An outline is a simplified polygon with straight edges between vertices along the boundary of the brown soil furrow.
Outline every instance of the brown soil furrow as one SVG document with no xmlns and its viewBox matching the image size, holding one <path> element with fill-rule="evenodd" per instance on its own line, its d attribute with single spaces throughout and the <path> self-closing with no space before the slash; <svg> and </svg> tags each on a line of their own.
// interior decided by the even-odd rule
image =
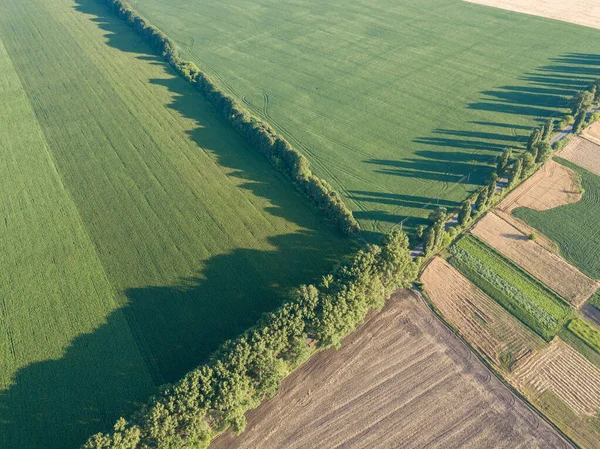
<svg viewBox="0 0 600 449">
<path fill-rule="evenodd" d="M 247 414 L 248 424 L 246 431 L 239 437 L 228 431 L 215 440 L 212 447 L 219 448 L 344 448 L 449 447 L 455 443 L 470 447 L 518 447 L 516 442 L 527 441 L 541 447 L 557 447 L 557 435 L 543 420 L 536 429 L 536 422 L 528 418 L 529 409 L 509 392 L 439 321 L 435 320 L 426 305 L 409 292 L 397 292 L 380 314 L 372 314 L 365 324 L 345 340 L 341 349 L 324 351 L 317 354 L 285 380 L 278 395 Z M 476 302 L 478 308 L 493 318 L 486 308 Z"/>
<path fill-rule="evenodd" d="M 523 386 L 532 388 L 540 394 L 547 390 L 555 394 L 577 413 L 581 414 L 592 415 L 600 411 L 600 370 L 568 345 L 559 339 L 555 339 L 547 349 L 540 352 L 527 363 L 522 365 L 515 371 L 514 375 Z"/>
</svg>

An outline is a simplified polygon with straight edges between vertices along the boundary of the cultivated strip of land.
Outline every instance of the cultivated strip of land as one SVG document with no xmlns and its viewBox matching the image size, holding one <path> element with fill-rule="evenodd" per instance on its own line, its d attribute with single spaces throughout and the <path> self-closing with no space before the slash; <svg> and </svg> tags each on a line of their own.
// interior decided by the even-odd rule
<svg viewBox="0 0 600 449">
<path fill-rule="evenodd" d="M 575 164 L 580 166 L 593 173 L 600 175 L 600 145 L 586 138 L 574 136 L 572 140 L 564 149 L 557 153 L 557 155 Z M 600 121 L 595 123 L 600 126 Z"/>
<path fill-rule="evenodd" d="M 428 298 L 445 319 L 449 323 L 472 345 L 495 366 L 510 370 L 514 364 L 531 355 L 544 344 L 543 340 L 518 321 L 504 308 L 475 286 L 458 271 L 442 258 L 436 257 L 428 264 L 421 277 Z"/>
<path fill-rule="evenodd" d="M 597 282 L 582 273 L 559 256 L 548 251 L 512 225 L 491 212 L 486 215 L 472 228 L 471 232 L 523 268 L 576 307 L 580 307 L 600 286 Z"/>
<path fill-rule="evenodd" d="M 467 348 L 449 332 L 411 292 L 396 292 L 381 313 L 375 314 L 355 332 L 345 339 L 339 351 L 329 350 L 318 354 L 286 379 L 279 394 L 248 414 L 248 427 L 240 437 L 228 432 L 215 440 L 211 447 L 216 449 L 333 447 L 362 448 L 403 447 L 411 448 L 468 446 L 474 448 L 502 447 L 515 448 L 536 446 L 557 448 L 569 446 L 549 426 L 499 382 Z"/>
</svg>

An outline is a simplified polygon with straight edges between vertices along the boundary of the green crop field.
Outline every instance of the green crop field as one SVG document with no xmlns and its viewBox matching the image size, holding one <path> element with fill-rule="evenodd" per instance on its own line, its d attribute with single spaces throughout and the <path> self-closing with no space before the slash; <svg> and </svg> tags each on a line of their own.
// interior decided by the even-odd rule
<svg viewBox="0 0 600 449">
<path fill-rule="evenodd" d="M 381 231 L 409 216 L 405 227 L 412 230 L 427 214 L 424 205 L 454 207 L 490 175 L 489 161 L 507 146 L 517 145 L 541 119 L 558 112 L 565 99 L 600 75 L 599 30 L 476 5 L 457 0 L 294 0 L 138 0 L 133 3 L 137 9 L 178 43 L 184 55 L 210 74 L 216 83 L 257 115 L 271 123 L 311 160 L 315 173 L 331 182 L 346 200 L 368 236 L 377 237 Z"/>
<path fill-rule="evenodd" d="M 276 307 L 290 288 L 317 279 L 354 248 L 297 191 L 218 117 L 211 106 L 186 82 L 173 74 L 129 28 L 94 1 L 48 0 L 2 0 L 0 7 L 0 360 L 0 447 L 4 449 L 74 448 L 91 434 L 112 425 L 119 415 L 131 412 L 164 382 L 172 382 L 208 356 L 222 342 L 254 324 L 261 313 Z"/>
<path fill-rule="evenodd" d="M 471 281 L 544 338 L 549 340 L 559 332 L 571 312 L 569 306 L 556 295 L 518 267 L 510 262 L 494 250 L 472 235 L 467 235 L 451 248 L 452 257 L 449 261 Z"/>
<path fill-rule="evenodd" d="M 557 243 L 561 253 L 567 260 L 589 276 L 596 279 L 600 279 L 600 226 L 598 226 L 598 220 L 600 216 L 600 177 L 576 165 L 562 159 L 558 159 L 561 163 L 574 170 L 581 175 L 581 182 L 584 192 L 582 200 L 576 203 L 561 206 L 544 211 L 538 211 L 522 208 L 515 210 L 514 215 L 540 231 L 545 235 Z"/>
<path fill-rule="evenodd" d="M 568 328 L 569 330 L 584 342 L 591 348 L 600 354 L 600 329 L 588 320 L 580 318 L 575 318 L 569 323 Z"/>
</svg>

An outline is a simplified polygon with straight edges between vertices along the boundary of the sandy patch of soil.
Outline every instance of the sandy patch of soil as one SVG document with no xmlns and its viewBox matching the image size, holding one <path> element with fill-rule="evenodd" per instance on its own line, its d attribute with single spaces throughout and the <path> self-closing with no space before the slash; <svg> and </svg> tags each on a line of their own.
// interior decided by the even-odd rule
<svg viewBox="0 0 600 449">
<path fill-rule="evenodd" d="M 594 415 L 600 411 L 600 370 L 571 347 L 556 337 L 547 348 L 517 367 L 514 374 L 520 385 L 521 389 L 527 389 L 540 395 L 547 391 L 551 392 L 559 398 L 575 412 L 580 415 Z"/>
<path fill-rule="evenodd" d="M 599 287 L 597 282 L 583 274 L 576 268 L 557 255 L 550 252 L 530 239 L 515 227 L 493 213 L 488 213 L 475 225 L 471 232 L 486 242 L 553 290 L 576 307 L 580 307 Z"/>
<path fill-rule="evenodd" d="M 569 144 L 563 149 L 557 155 L 598 175 L 600 175 L 600 145 L 595 143 L 587 138 L 583 138 L 575 136 Z M 596 140 L 600 143 L 600 138 Z M 600 134 L 600 127 L 598 131 Z M 594 137 L 590 137 L 592 140 Z"/>
<path fill-rule="evenodd" d="M 497 208 L 501 213 L 509 214 L 515 209 L 519 207 L 526 207 L 536 210 L 545 210 L 554 208 L 563 205 L 579 201 L 581 196 L 575 174 L 572 170 L 552 160 L 550 160 L 539 170 L 508 195 L 499 205 Z"/>
<path fill-rule="evenodd" d="M 317 354 L 285 380 L 279 394 L 248 414 L 248 427 L 240 437 L 228 432 L 217 438 L 211 447 L 216 449 L 231 448 L 382 448 L 465 447 L 478 448 L 501 447 L 569 447 L 550 426 L 506 389 L 460 341 L 436 319 L 426 305 L 411 292 L 402 291 L 396 293 L 381 312 L 373 315 L 355 332 L 345 340 L 340 350 L 328 350 Z"/>
<path fill-rule="evenodd" d="M 446 321 L 456 328 L 462 336 L 494 365 L 505 370 L 512 368 L 515 364 L 532 355 L 535 350 L 544 346 L 543 340 L 528 329 L 513 317 L 510 313 L 475 286 L 453 267 L 441 258 L 435 258 L 429 264 L 422 274 L 421 279 L 430 300 L 441 313 Z M 512 353 L 513 361 L 509 366 L 501 361 L 501 354 Z"/>
<path fill-rule="evenodd" d="M 600 28 L 600 3 L 596 0 L 465 0 L 469 2 L 503 9 L 568 22 L 594 28 Z"/>
</svg>

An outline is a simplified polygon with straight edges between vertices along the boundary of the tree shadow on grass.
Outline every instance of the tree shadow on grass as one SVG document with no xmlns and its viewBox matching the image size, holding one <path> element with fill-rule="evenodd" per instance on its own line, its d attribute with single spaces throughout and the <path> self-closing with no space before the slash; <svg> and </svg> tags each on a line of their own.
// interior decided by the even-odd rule
<svg viewBox="0 0 600 449">
<path fill-rule="evenodd" d="M 550 60 L 548 64 L 519 78 L 525 85 L 506 85 L 480 92 L 480 100 L 466 105 L 467 109 L 481 112 L 482 120 L 470 121 L 471 129 L 453 129 L 437 128 L 432 130 L 430 135 L 417 137 L 413 141 L 419 148 L 408 158 L 397 160 L 372 159 L 364 162 L 377 166 L 375 172 L 399 177 L 430 181 L 442 181 L 443 185 L 428 198 L 422 192 L 414 198 L 426 201 L 426 207 L 419 209 L 415 208 L 418 201 L 412 202 L 400 197 L 393 199 L 375 192 L 360 192 L 360 201 L 378 203 L 386 209 L 393 205 L 392 210 L 357 212 L 355 216 L 365 218 L 377 216 L 383 221 L 390 223 L 404 221 L 405 229 L 414 230 L 424 219 L 417 215 L 441 204 L 450 209 L 458 207 L 458 203 L 450 201 L 440 202 L 436 197 L 447 196 L 452 189 L 464 188 L 466 193 L 474 191 L 477 187 L 486 183 L 495 166 L 495 157 L 507 147 L 523 148 L 532 127 L 512 122 L 511 117 L 517 122 L 524 116 L 532 118 L 535 123 L 541 124 L 549 118 L 561 115 L 569 105 L 571 97 L 577 92 L 585 88 L 600 75 L 600 55 L 570 53 Z M 486 112 L 506 114 L 507 120 L 485 121 Z"/>
<path fill-rule="evenodd" d="M 265 238 L 265 250 L 241 247 L 207 258 L 192 277 L 183 277 L 172 285 L 133 286 L 125 289 L 126 304 L 106 317 L 106 321 L 89 334 L 81 335 L 72 340 L 60 359 L 35 362 L 18 370 L 11 386 L 0 392 L 0 447 L 25 449 L 76 448 L 91 434 L 109 428 L 119 416 L 131 413 L 140 402 L 145 402 L 161 381 L 174 382 L 190 369 L 202 363 L 226 340 L 235 337 L 256 322 L 260 315 L 277 307 L 293 288 L 304 282 L 315 282 L 343 257 L 354 250 L 354 244 L 344 237 L 297 191 L 220 118 L 212 106 L 188 83 L 165 66 L 166 79 L 151 80 L 153 84 L 169 90 L 173 99 L 169 107 L 197 124 L 188 136 L 216 162 L 227 169 L 227 176 L 235 179 L 238 187 L 266 200 L 259 205 L 266 214 L 284 218 L 298 230 Z M 131 29 L 95 0 L 78 0 L 76 9 L 85 14 L 106 32 L 107 44 L 122 51 L 140 54 L 136 58 L 147 63 L 164 65 Z M 264 227 L 272 225 L 265 219 Z"/>
</svg>

